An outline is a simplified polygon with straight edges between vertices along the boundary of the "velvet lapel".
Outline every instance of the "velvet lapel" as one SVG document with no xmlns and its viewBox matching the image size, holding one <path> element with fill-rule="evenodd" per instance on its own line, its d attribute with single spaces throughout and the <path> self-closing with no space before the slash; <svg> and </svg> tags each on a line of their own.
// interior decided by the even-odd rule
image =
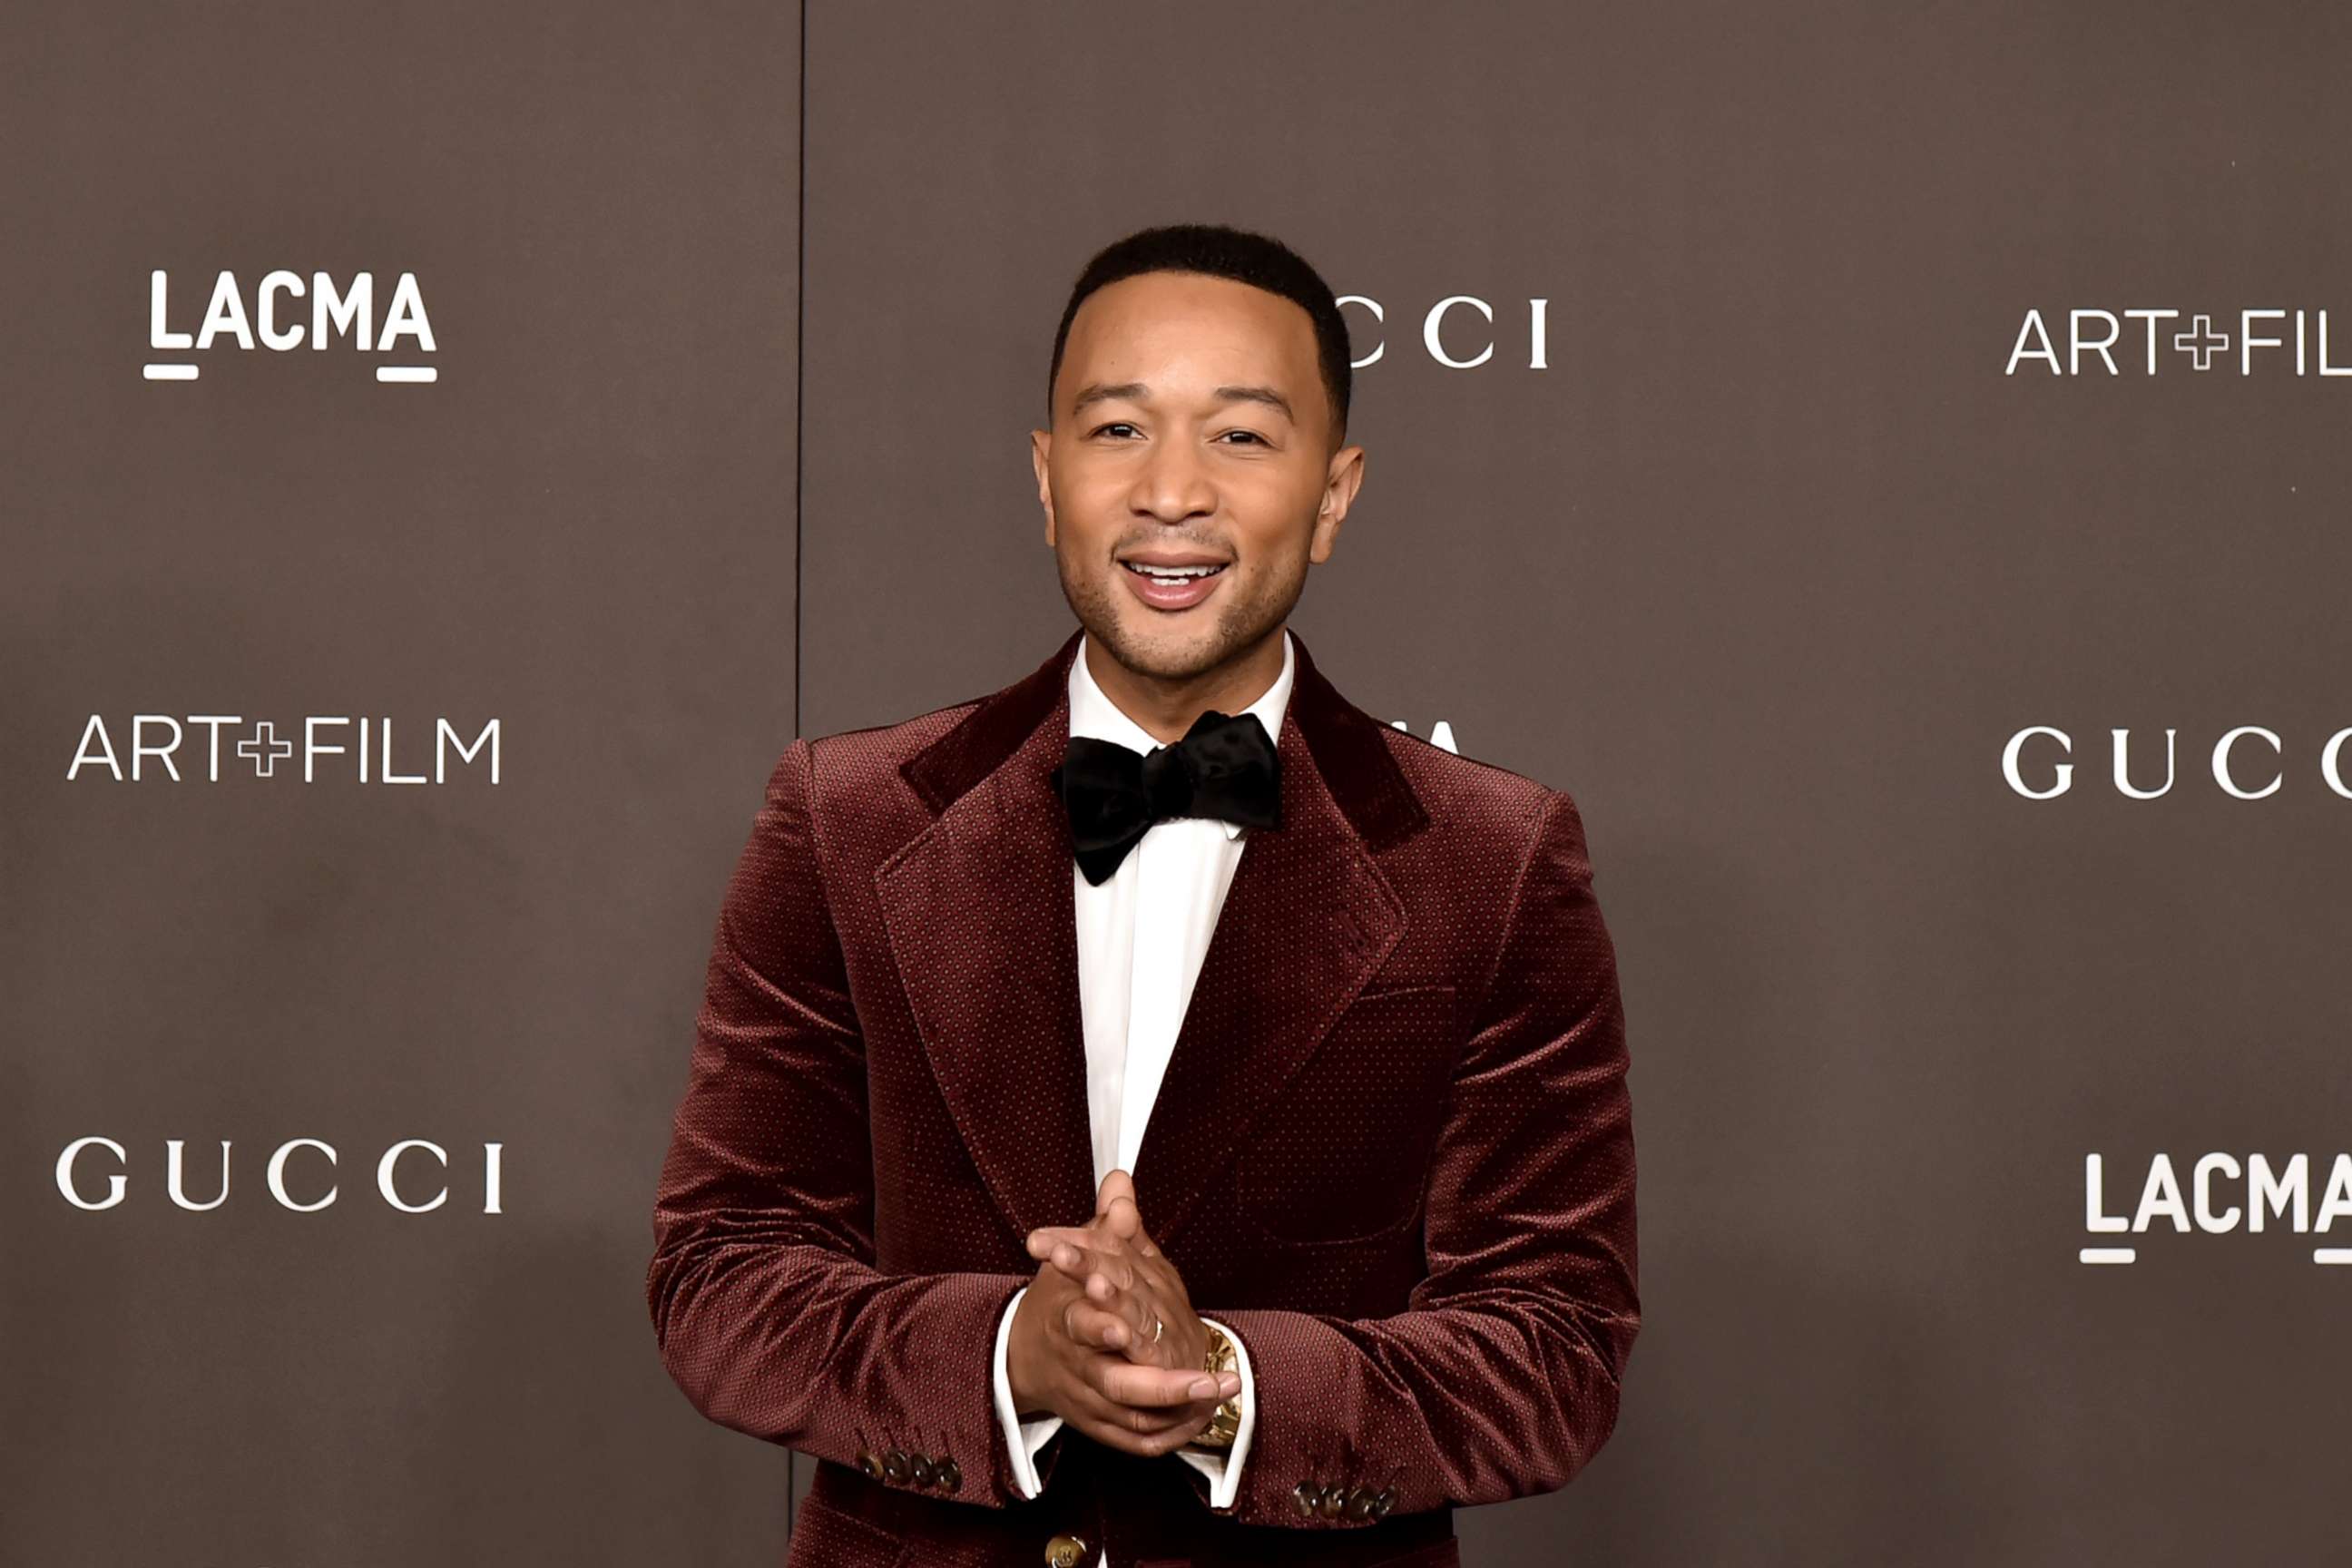
<svg viewBox="0 0 2352 1568">
<path fill-rule="evenodd" d="M 894 956 L 938 1083 L 982 1179 L 1017 1236 L 1041 1226 L 1083 1224 L 1093 1212 L 1094 1184 L 1075 933 L 1074 871 L 1066 816 L 1048 778 L 1067 747 L 1067 675 L 1083 633 L 1075 633 L 1036 672 L 992 697 L 900 770 L 936 819 L 877 868 L 875 881 Z M 1404 910 L 1373 858 L 1428 821 L 1371 719 L 1348 703 L 1318 673 L 1294 630 L 1297 670 L 1280 735 L 1283 827 L 1251 830 L 1207 952 L 1134 1171 L 1146 1223 L 1165 1244 L 1273 1100 L 1402 935 Z"/>
</svg>

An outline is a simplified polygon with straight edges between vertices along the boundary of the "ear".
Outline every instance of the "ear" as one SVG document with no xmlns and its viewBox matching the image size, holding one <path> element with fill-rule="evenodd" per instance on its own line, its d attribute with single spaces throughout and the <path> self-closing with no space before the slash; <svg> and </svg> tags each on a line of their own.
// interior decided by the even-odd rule
<svg viewBox="0 0 2352 1568">
<path fill-rule="evenodd" d="M 1045 542 L 1050 549 L 1055 542 L 1055 515 L 1049 479 L 1049 463 L 1052 437 L 1048 430 L 1032 429 L 1031 434 L 1033 466 L 1045 520 Z"/>
<path fill-rule="evenodd" d="M 1349 446 L 1333 454 L 1327 474 L 1327 479 L 1310 542 L 1309 562 L 1319 564 L 1328 559 L 1345 517 L 1361 482 L 1366 452 L 1360 446 Z"/>
</svg>

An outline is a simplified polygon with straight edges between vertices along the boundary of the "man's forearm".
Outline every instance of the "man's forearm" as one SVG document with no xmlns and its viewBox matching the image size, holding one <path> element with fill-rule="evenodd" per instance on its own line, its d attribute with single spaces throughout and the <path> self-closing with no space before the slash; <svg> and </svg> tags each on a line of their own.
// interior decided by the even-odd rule
<svg viewBox="0 0 2352 1568">
<path fill-rule="evenodd" d="M 1432 1153 L 1422 1241 L 1431 1271 L 1398 1315 L 1359 1321 L 1294 1310 L 1235 1310 L 1218 1313 L 1249 1344 L 1260 1388 L 1259 1462 L 1242 1489 L 1234 1517 L 1252 1523 L 1349 1526 L 1400 1511 L 1500 1501 L 1561 1487 L 1587 1464 L 1615 1426 L 1621 1381 L 1639 1324 L 1633 1147 L 1623 1015 L 1612 944 L 1599 912 L 1579 813 L 1565 794 L 1548 790 L 1538 801 L 1487 984 L 1456 1062 L 1447 1119 Z M 1274 1455 L 1296 1476 L 1270 1471 Z"/>
<path fill-rule="evenodd" d="M 884 1481 L 966 1501 L 1003 1506 L 1018 1499 L 987 1392 L 961 1374 L 985 1361 L 1000 1312 L 1024 1278 L 979 1272 L 887 1275 L 873 1268 L 873 1178 L 865 1045 L 821 872 L 810 808 L 814 780 L 809 742 L 797 740 L 778 762 L 719 911 L 687 1083 L 658 1185 L 646 1294 L 665 1366 L 693 1404 L 714 1422 L 842 1464 L 885 1470 Z"/>
<path fill-rule="evenodd" d="M 713 1422 L 816 1457 L 869 1470 L 882 1467 L 884 1482 L 961 1501 L 1001 1506 L 1023 1498 L 984 1387 L 964 1400 L 941 1394 L 954 1385 L 941 1369 L 986 1356 L 1003 1301 L 1022 1287 L 1020 1276 L 969 1273 L 884 1276 L 821 1245 L 708 1237 L 663 1248 L 649 1272 L 648 1291 L 663 1363 L 692 1404 Z"/>
<path fill-rule="evenodd" d="M 1591 1317 L 1545 1301 L 1496 1300 L 1479 1306 L 1415 1310 L 1381 1320 L 1353 1321 L 1294 1310 L 1241 1309 L 1217 1314 L 1250 1352 L 1257 1370 L 1256 1467 L 1234 1495 L 1233 1514 L 1244 1522 L 1310 1528 L 1361 1526 L 1393 1512 L 1503 1501 L 1566 1485 L 1609 1436 L 1617 1416 L 1620 1373 L 1633 1336 L 1631 1320 Z"/>
</svg>

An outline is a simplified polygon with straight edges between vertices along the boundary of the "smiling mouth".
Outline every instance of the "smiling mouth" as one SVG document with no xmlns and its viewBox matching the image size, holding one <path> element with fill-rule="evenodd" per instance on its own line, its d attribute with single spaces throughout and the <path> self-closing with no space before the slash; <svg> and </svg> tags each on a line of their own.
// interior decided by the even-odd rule
<svg viewBox="0 0 2352 1568">
<path fill-rule="evenodd" d="M 1225 570 L 1225 563 L 1212 565 L 1192 565 L 1178 567 L 1153 567 L 1132 562 L 1122 562 L 1122 566 L 1130 573 L 1159 584 L 1178 584 L 1195 579 L 1213 576 Z"/>
<path fill-rule="evenodd" d="M 1213 595 L 1229 563 L 1181 566 L 1153 567 L 1132 562 L 1119 563 L 1135 596 L 1148 607 L 1158 613 L 1180 613 L 1191 609 Z"/>
</svg>

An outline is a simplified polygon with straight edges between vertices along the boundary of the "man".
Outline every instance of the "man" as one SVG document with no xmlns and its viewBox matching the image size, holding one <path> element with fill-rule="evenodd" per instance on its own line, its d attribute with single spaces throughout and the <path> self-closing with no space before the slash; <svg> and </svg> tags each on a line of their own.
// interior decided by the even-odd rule
<svg viewBox="0 0 2352 1568">
<path fill-rule="evenodd" d="M 1049 369 L 1049 427 L 1031 436 L 1047 541 L 1080 628 L 1037 671 L 1005 689 L 894 726 L 793 742 L 777 766 L 721 910 L 688 1081 L 657 1196 L 648 1297 L 666 1367 L 707 1416 L 820 1460 L 791 1545 L 793 1564 L 1457 1563 L 1450 1510 L 1563 1486 L 1609 1436 L 1638 1318 L 1632 1135 L 1621 1003 L 1577 810 L 1567 795 L 1421 742 L 1348 703 L 1286 627 L 1310 564 L 1327 562 L 1362 475 L 1363 449 L 1347 445 L 1349 344 L 1329 288 L 1286 247 L 1234 229 L 1186 226 L 1139 233 L 1097 255 L 1072 289 Z"/>
</svg>

